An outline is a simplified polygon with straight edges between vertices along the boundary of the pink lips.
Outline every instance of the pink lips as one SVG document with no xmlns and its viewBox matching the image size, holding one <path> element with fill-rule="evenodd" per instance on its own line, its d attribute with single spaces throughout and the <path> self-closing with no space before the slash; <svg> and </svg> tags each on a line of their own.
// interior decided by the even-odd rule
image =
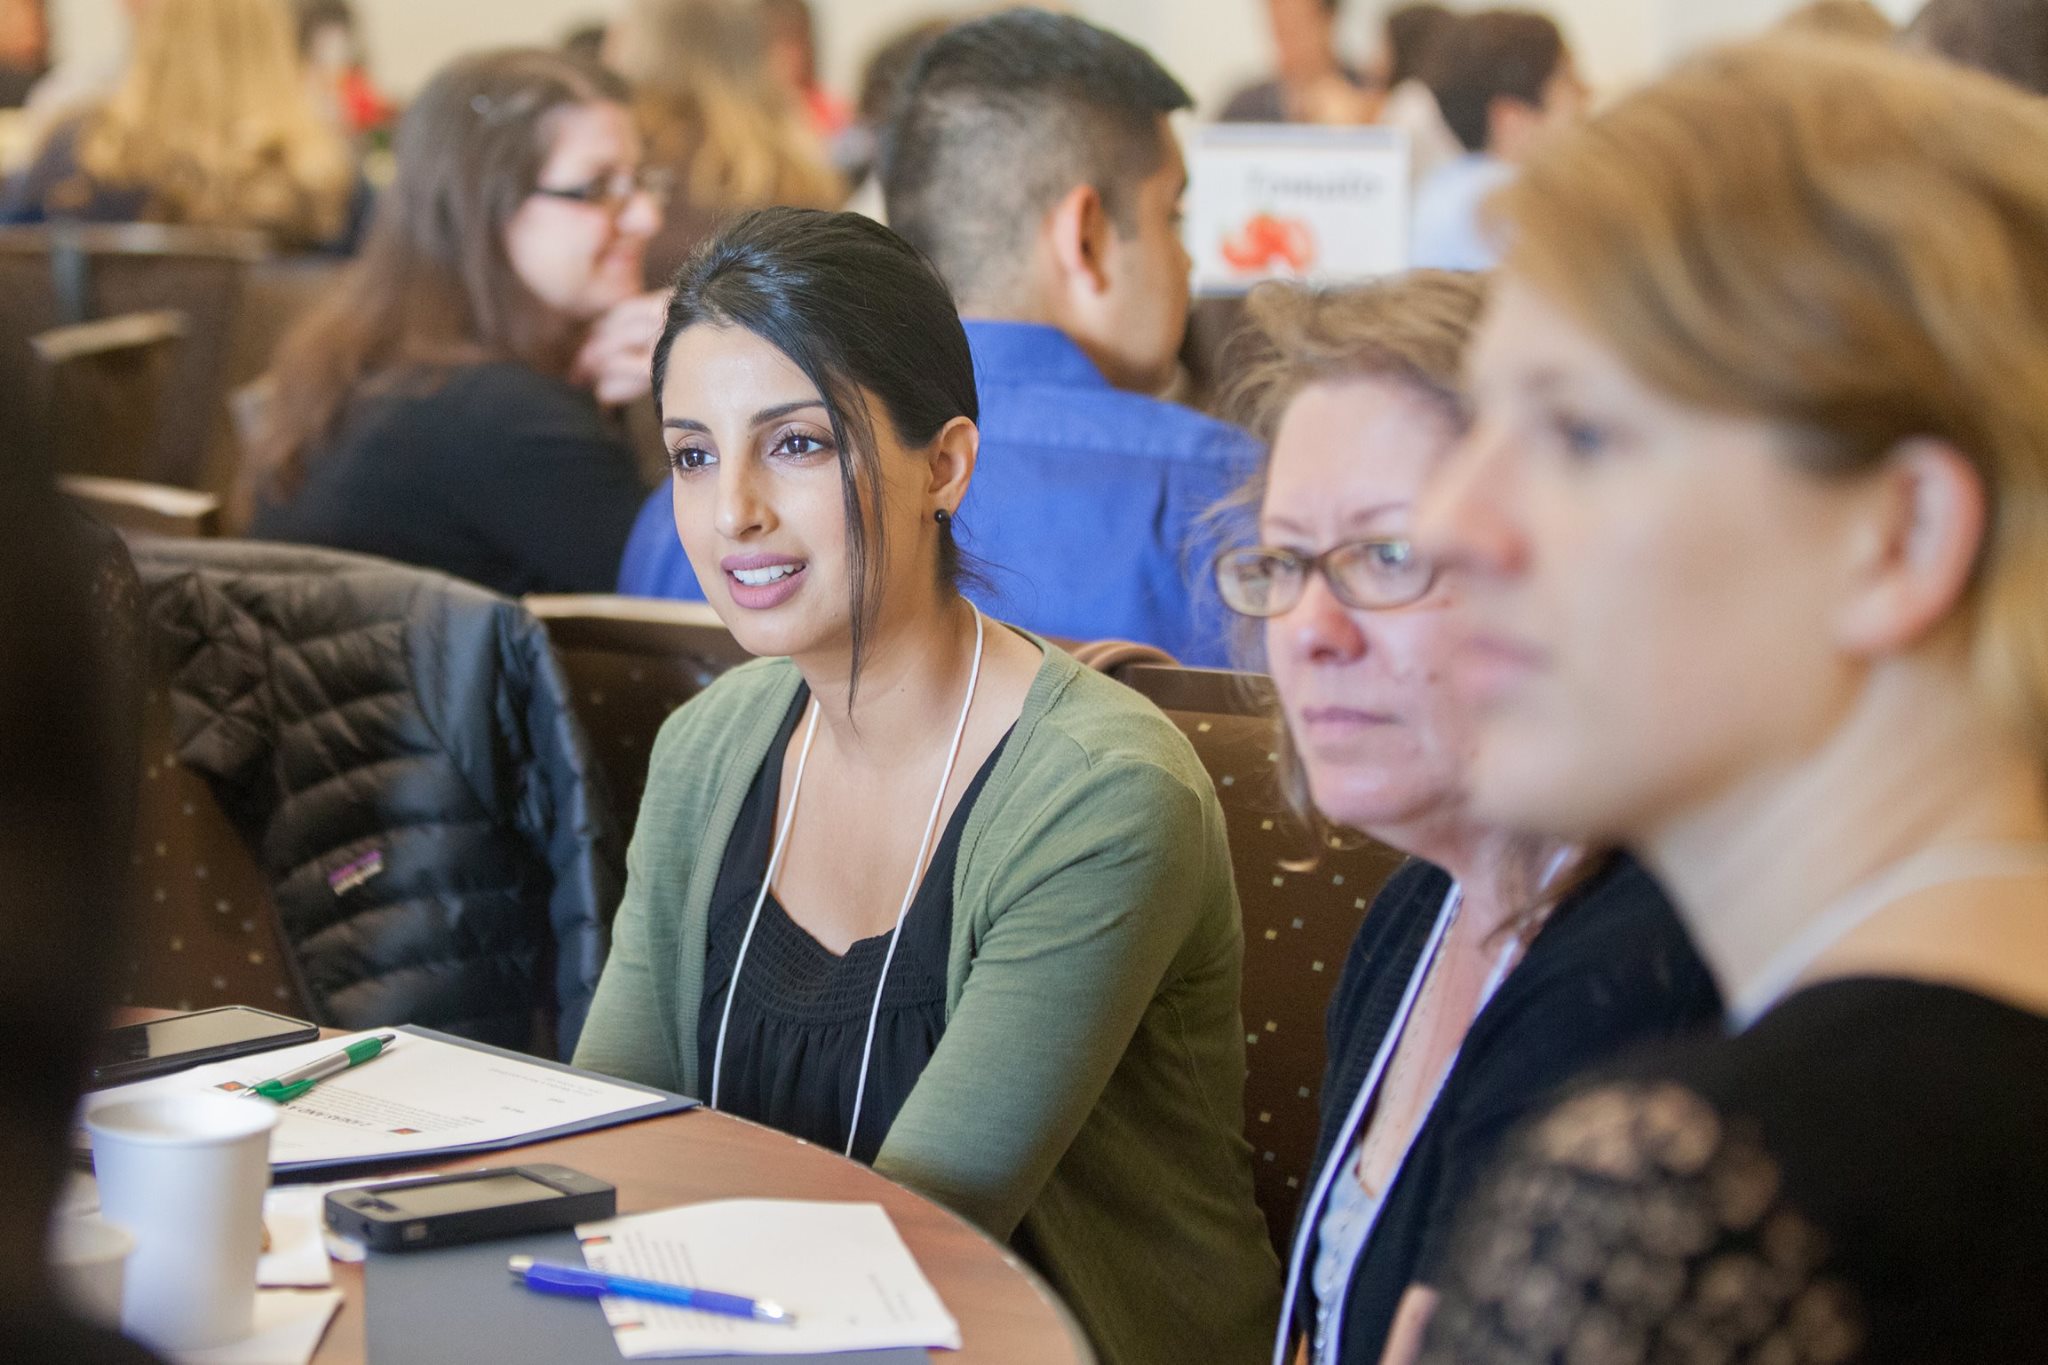
<svg viewBox="0 0 2048 1365">
<path fill-rule="evenodd" d="M 766 610 L 782 604 L 798 591 L 807 577 L 806 561 L 791 556 L 768 554 L 731 555 L 719 561 L 728 590 L 735 604 L 747 610 Z M 794 571 L 767 583 L 750 585 L 741 581 L 736 574 L 786 566 L 793 566 Z"/>
<path fill-rule="evenodd" d="M 1354 728 L 1393 724 L 1393 716 L 1347 707 L 1304 707 L 1298 714 L 1302 725 L 1311 728 Z"/>
</svg>

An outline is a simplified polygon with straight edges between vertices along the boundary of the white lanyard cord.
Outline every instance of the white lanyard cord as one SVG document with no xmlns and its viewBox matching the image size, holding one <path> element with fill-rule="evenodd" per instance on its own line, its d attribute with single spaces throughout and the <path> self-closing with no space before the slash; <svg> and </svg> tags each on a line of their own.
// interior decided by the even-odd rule
<svg viewBox="0 0 2048 1365">
<path fill-rule="evenodd" d="M 1314 1187 L 1291 1250 L 1281 1322 L 1274 1349 L 1274 1365 L 1283 1365 L 1293 1307 L 1306 1264 L 1308 1243 L 1316 1234 L 1324 1204 L 1336 1175 L 1352 1162 L 1352 1141 L 1392 1059 L 1416 1003 L 1462 905 L 1462 889 L 1454 883 L 1385 1038 Z M 1347 1256 L 1342 1279 L 1347 1286 L 1384 1207 L 1462 1052 L 1462 1040 L 1444 1064 L 1355 1245 Z M 1510 938 L 1481 990 L 1475 1017 L 1484 1010 L 1516 962 L 1523 945 L 1519 938 Z M 1341 1296 L 1331 1308 L 1323 1329 L 1333 1338 L 1341 1332 L 1344 1300 Z M 1542 882 L 1547 885 L 1566 861 L 1565 854 L 1554 857 Z"/>
<path fill-rule="evenodd" d="M 963 740 L 982 665 L 984 646 L 984 620 L 978 609 L 969 604 L 975 615 L 975 651 L 968 684 L 941 778 L 905 892 L 891 932 L 873 1002 L 865 1038 L 845 1155 L 851 1158 L 858 1130 L 881 1002 L 903 924 L 919 886 Z M 717 1108 L 729 1020 L 741 970 L 772 881 L 782 858 L 792 826 L 806 762 L 817 727 L 818 705 L 815 699 L 791 789 L 789 803 L 728 982 L 714 1058 L 710 1105 Z"/>
<path fill-rule="evenodd" d="M 1320 1212 L 1335 1176 L 1347 1163 L 1350 1141 L 1378 1087 L 1398 1039 L 1441 944 L 1457 914 L 1463 892 L 1455 883 L 1449 892 L 1396 1011 L 1322 1171 L 1318 1175 L 1296 1231 L 1289 1260 L 1280 1321 L 1274 1344 L 1272 1365 L 1285 1365 L 1293 1312 L 1305 1267 L 1306 1247 L 1314 1235 Z"/>
</svg>

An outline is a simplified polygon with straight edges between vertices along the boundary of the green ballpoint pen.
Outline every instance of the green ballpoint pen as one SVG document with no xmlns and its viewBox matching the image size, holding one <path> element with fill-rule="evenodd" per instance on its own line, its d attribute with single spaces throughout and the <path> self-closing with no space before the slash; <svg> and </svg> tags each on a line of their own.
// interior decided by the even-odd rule
<svg viewBox="0 0 2048 1365">
<path fill-rule="evenodd" d="M 387 1033 L 357 1041 L 336 1052 L 248 1088 L 244 1093 L 257 1095 L 279 1104 L 286 1104 L 304 1094 L 321 1080 L 376 1058 L 395 1040 L 396 1034 Z"/>
</svg>

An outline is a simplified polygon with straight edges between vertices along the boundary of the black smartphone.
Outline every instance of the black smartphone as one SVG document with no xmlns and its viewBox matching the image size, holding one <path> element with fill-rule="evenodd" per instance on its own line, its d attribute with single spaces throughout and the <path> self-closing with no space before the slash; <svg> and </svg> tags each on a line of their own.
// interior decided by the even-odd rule
<svg viewBox="0 0 2048 1365">
<path fill-rule="evenodd" d="M 613 1216 L 616 1210 L 616 1189 L 607 1182 L 560 1165 L 532 1164 L 422 1177 L 334 1191 L 324 1197 L 325 1222 L 334 1232 L 381 1251 L 421 1249 L 564 1228 Z"/>
<path fill-rule="evenodd" d="M 205 1063 L 316 1040 L 320 1030 L 312 1023 L 243 1006 L 228 1006 L 119 1027 L 105 1032 L 88 1083 L 89 1088 L 101 1088 L 166 1074 Z"/>
</svg>

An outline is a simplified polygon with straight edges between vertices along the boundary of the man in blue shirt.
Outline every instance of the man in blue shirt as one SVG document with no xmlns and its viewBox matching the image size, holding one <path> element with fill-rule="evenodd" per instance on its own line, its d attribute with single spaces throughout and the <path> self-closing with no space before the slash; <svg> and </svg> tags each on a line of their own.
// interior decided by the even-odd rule
<svg viewBox="0 0 2048 1365">
<path fill-rule="evenodd" d="M 1142 640 L 1193 664 L 1226 663 L 1225 622 L 1207 567 L 1219 537 L 1205 518 L 1252 471 L 1257 447 L 1240 429 L 1149 396 L 1170 381 L 1187 320 L 1189 260 L 1177 231 L 1187 171 L 1167 116 L 1190 105 L 1187 92 L 1142 49 L 1076 18 L 1019 9 L 953 28 L 930 44 L 905 82 L 885 154 L 882 182 L 890 224 L 933 259 L 958 300 L 975 360 L 981 439 L 973 483 L 954 525 L 957 542 L 986 582 L 968 593 L 989 614 L 1055 637 Z M 645 505 L 623 559 L 621 592 L 691 598 L 702 596 L 676 539 L 666 487 Z"/>
</svg>

